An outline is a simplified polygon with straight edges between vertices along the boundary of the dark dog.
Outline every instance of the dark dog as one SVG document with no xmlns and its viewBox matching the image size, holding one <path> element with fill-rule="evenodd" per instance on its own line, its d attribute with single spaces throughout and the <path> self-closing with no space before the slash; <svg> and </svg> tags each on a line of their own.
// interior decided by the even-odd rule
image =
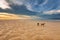
<svg viewBox="0 0 60 40">
<path fill-rule="evenodd" d="M 44 28 L 45 23 L 41 23 L 41 27 L 42 25 Z"/>
<path fill-rule="evenodd" d="M 37 26 L 39 26 L 39 23 L 37 23 Z"/>
</svg>

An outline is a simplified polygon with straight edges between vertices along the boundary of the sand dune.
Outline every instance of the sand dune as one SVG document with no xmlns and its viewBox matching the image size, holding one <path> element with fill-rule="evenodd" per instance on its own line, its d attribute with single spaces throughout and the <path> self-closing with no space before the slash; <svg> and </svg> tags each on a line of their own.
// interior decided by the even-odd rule
<svg viewBox="0 0 60 40">
<path fill-rule="evenodd" d="M 53 21 L 55 22 L 51 21 L 41 21 L 27 20 L 0 20 L 0 40 L 60 40 L 60 22 L 58 21 Z M 36 22 L 37 24 L 39 21 L 40 24 L 44 22 L 45 23 L 46 23 L 44 27 L 44 29 L 41 25 L 37 26 Z"/>
</svg>

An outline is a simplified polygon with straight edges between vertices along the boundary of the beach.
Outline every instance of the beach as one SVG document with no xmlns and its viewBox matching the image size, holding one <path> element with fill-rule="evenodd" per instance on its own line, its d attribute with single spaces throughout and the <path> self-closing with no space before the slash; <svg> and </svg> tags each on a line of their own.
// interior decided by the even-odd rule
<svg viewBox="0 0 60 40">
<path fill-rule="evenodd" d="M 60 40 L 60 21 L 47 21 L 39 20 L 35 20 L 21 19 L 15 19 L 17 20 L 13 19 L 15 20 L 0 20 L 0 40 Z M 40 25 L 43 23 L 45 23 L 45 25 L 43 26 Z M 37 26 L 37 23 L 39 23 L 39 26 Z"/>
</svg>

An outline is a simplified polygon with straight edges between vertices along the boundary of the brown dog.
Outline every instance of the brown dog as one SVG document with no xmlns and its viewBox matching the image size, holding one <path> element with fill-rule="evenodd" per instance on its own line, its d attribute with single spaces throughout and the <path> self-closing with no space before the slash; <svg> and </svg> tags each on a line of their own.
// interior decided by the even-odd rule
<svg viewBox="0 0 60 40">
<path fill-rule="evenodd" d="M 44 28 L 45 23 L 41 23 L 41 27 L 42 25 Z"/>
<path fill-rule="evenodd" d="M 39 26 L 39 23 L 37 23 L 37 26 Z"/>
</svg>

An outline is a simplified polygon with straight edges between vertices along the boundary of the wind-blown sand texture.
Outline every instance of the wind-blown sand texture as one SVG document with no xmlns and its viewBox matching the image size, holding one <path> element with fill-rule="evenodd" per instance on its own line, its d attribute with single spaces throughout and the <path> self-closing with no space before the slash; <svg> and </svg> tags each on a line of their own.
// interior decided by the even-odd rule
<svg viewBox="0 0 60 40">
<path fill-rule="evenodd" d="M 42 21 L 28 20 L 0 20 L 0 40 L 60 40 L 60 22 L 58 21 Z M 37 26 L 38 21 L 41 25 L 41 23 L 45 23 L 44 27 L 40 26 L 42 25 Z"/>
</svg>

